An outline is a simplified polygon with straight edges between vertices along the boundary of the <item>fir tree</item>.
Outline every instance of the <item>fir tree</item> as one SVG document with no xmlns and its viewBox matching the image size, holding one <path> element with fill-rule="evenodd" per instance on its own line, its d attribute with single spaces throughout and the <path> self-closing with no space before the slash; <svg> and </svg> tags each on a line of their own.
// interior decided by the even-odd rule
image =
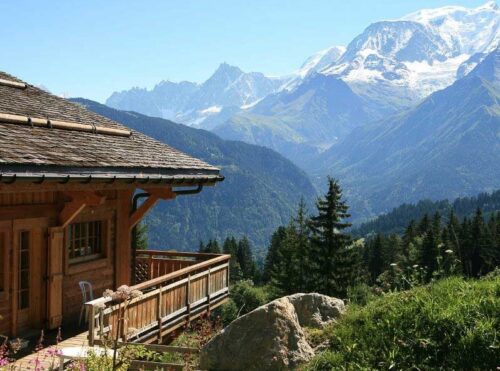
<svg viewBox="0 0 500 371">
<path fill-rule="evenodd" d="M 136 248 L 140 250 L 147 250 L 148 246 L 148 226 L 144 223 L 140 223 L 135 227 L 136 229 Z"/>
<path fill-rule="evenodd" d="M 351 241 L 351 236 L 343 231 L 352 225 L 344 220 L 350 217 L 347 204 L 342 199 L 342 191 L 336 179 L 328 178 L 328 191 L 324 198 L 319 198 L 316 204 L 318 214 L 312 217 L 309 224 L 311 232 L 311 240 L 313 252 L 310 258 L 310 266 L 311 272 L 316 282 L 317 291 L 330 295 L 345 296 L 348 287 L 354 283 L 359 263 L 355 261 L 355 254 L 349 248 Z"/>
<path fill-rule="evenodd" d="M 417 231 L 417 227 L 415 221 L 411 220 L 406 229 L 403 236 L 402 247 L 403 253 L 406 261 L 409 261 L 410 255 L 409 253 L 410 249 L 410 245 L 418 235 Z"/>
<path fill-rule="evenodd" d="M 202 241 L 200 241 L 199 250 L 200 253 L 207 253 L 220 254 L 221 252 L 218 242 L 214 239 L 215 240 L 209 240 L 209 241 L 205 246 Z"/>
<path fill-rule="evenodd" d="M 422 246 L 421 259 L 421 263 L 427 270 L 427 279 L 431 278 L 433 273 L 437 270 L 438 266 L 439 248 L 440 222 L 440 216 L 437 212 L 433 218 L 432 224 L 428 226 L 423 242 Z"/>
<path fill-rule="evenodd" d="M 381 234 L 377 234 L 374 240 L 370 242 L 369 249 L 369 260 L 368 267 L 370 275 L 371 281 L 374 284 L 379 275 L 383 272 L 384 266 L 383 252 L 384 248 L 383 246 L 384 244 L 383 237 Z"/>
<path fill-rule="evenodd" d="M 310 256 L 309 230 L 308 225 L 309 221 L 307 217 L 307 211 L 305 202 L 303 198 L 300 199 L 296 217 L 293 220 L 292 226 L 293 226 L 295 233 L 293 241 L 294 245 L 294 251 L 296 263 L 298 267 L 297 272 L 297 283 L 295 289 L 296 291 L 301 292 L 311 289 L 312 285 L 308 273 Z"/>
<path fill-rule="evenodd" d="M 253 261 L 253 256 L 251 250 L 250 242 L 245 235 L 238 243 L 237 256 L 238 262 L 241 268 L 243 275 L 243 279 L 253 279 L 256 272 L 256 264 L 254 260 Z"/>
<path fill-rule="evenodd" d="M 230 273 L 231 281 L 234 282 L 240 281 L 243 277 L 243 273 L 239 264 L 237 255 L 238 245 L 237 240 L 233 237 L 227 237 L 223 244 L 223 253 L 231 255 L 230 264 Z"/>
<path fill-rule="evenodd" d="M 267 283 L 271 281 L 271 272 L 275 266 L 279 264 L 279 250 L 285 239 L 286 235 L 286 227 L 280 226 L 273 234 L 271 238 L 271 242 L 269 246 L 265 261 L 263 275 L 263 281 Z"/>
</svg>

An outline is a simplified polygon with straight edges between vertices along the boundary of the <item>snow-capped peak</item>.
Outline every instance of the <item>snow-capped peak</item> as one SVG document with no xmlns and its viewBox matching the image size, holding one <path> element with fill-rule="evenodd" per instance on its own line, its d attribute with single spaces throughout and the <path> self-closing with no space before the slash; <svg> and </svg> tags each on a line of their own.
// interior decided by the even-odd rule
<svg viewBox="0 0 500 371">
<path fill-rule="evenodd" d="M 489 1 L 483 5 L 476 8 L 467 8 L 460 6 L 449 6 L 433 9 L 424 9 L 404 16 L 401 20 L 413 21 L 424 25 L 440 36 L 446 43 L 455 56 L 459 54 L 467 54 L 471 55 L 481 51 L 488 45 L 490 45 L 492 41 L 498 33 L 500 14 L 500 10 L 495 1 Z"/>
<path fill-rule="evenodd" d="M 303 64 L 300 69 L 296 71 L 296 74 L 302 78 L 303 78 L 311 72 L 317 72 L 329 65 L 336 62 L 344 53 L 346 49 L 344 46 L 333 46 L 323 50 L 316 53 L 307 59 Z"/>
</svg>

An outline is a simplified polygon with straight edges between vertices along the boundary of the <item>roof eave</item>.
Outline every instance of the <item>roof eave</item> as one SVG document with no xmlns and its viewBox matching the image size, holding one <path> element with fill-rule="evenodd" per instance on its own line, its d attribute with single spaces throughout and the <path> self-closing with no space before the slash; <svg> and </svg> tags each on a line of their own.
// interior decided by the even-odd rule
<svg viewBox="0 0 500 371">
<path fill-rule="evenodd" d="M 136 185 L 148 184 L 193 185 L 210 185 L 224 180 L 224 178 L 219 172 L 217 168 L 204 169 L 204 170 L 184 168 L 175 169 L 171 168 L 161 168 L 157 169 L 149 168 L 87 168 L 81 167 L 70 168 L 66 167 L 28 166 L 19 165 L 9 166 L 0 166 L 0 183 L 9 184 L 17 182 L 29 182 L 40 184 L 47 182 L 56 182 L 60 184 L 70 183 L 103 183 L 108 184 L 119 183 L 138 184 Z"/>
</svg>

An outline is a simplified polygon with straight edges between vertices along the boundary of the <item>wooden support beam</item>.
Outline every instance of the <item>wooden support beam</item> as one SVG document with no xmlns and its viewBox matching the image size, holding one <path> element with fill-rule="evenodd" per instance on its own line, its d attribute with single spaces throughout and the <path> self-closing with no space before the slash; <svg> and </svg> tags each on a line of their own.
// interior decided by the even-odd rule
<svg viewBox="0 0 500 371">
<path fill-rule="evenodd" d="M 130 215 L 132 207 L 131 203 L 133 194 L 133 191 L 127 190 L 117 192 L 116 230 L 115 270 L 115 287 L 118 287 L 123 284 L 130 285 L 131 279 L 131 264 L 132 260 L 131 249 L 131 233 L 129 225 Z"/>
<path fill-rule="evenodd" d="M 134 211 L 130 217 L 129 222 L 129 229 L 131 229 L 139 223 L 140 221 L 144 216 L 160 199 L 159 197 L 153 194 L 152 194 Z"/>
<path fill-rule="evenodd" d="M 176 196 L 171 188 L 157 188 L 159 189 L 151 188 L 144 188 L 144 191 L 151 195 L 131 214 L 130 219 L 129 225 L 131 229 L 136 226 L 149 210 L 160 200 L 174 199 Z"/>
<path fill-rule="evenodd" d="M 71 198 L 70 202 L 66 203 L 63 209 L 59 215 L 59 225 L 64 228 L 71 223 L 78 214 L 87 206 L 95 206 L 102 205 L 105 201 L 105 196 L 102 196 L 94 192 L 75 192 L 64 192 L 65 195 Z"/>
</svg>

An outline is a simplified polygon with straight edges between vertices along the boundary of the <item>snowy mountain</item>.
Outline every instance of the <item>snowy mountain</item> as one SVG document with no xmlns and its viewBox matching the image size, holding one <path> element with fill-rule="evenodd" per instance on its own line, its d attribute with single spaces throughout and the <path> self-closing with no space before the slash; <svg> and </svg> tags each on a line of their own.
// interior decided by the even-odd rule
<svg viewBox="0 0 500 371">
<path fill-rule="evenodd" d="M 445 88 L 454 82 L 458 76 L 463 76 L 475 66 L 487 53 L 495 48 L 498 43 L 500 18 L 500 11 L 495 2 L 489 2 L 484 5 L 474 9 L 455 6 L 422 10 L 406 16 L 398 20 L 383 21 L 372 24 L 349 44 L 346 51 L 338 61 L 323 69 L 321 73 L 338 76 L 348 83 L 356 93 L 374 102 L 379 108 L 390 112 L 411 106 L 435 91 Z M 476 55 L 475 60 L 470 58 Z"/>
<path fill-rule="evenodd" d="M 245 73 L 236 67 L 223 63 L 208 80 L 201 84 L 189 82 L 162 82 L 151 90 L 137 88 L 114 94 L 105 103 L 115 108 L 140 112 L 211 130 L 226 139 L 236 139 L 270 147 L 298 162 L 326 149 L 344 137 L 354 128 L 413 107 L 434 92 L 444 89 L 469 73 L 497 46 L 500 39 L 500 8 L 491 0 L 482 6 L 472 9 L 459 6 L 450 6 L 434 9 L 424 9 L 395 20 L 387 20 L 371 24 L 345 47 L 333 46 L 310 56 L 296 72 L 280 78 L 272 78 L 258 72 Z M 354 114 L 351 104 L 355 104 L 360 114 Z M 346 108 L 340 106 L 349 102 Z"/>
<path fill-rule="evenodd" d="M 238 110 L 241 106 L 245 107 L 274 92 L 283 84 L 283 80 L 279 78 L 270 78 L 259 72 L 246 73 L 237 67 L 222 63 L 210 78 L 201 84 L 186 81 L 177 83 L 166 81 L 160 83 L 150 90 L 137 88 L 114 93 L 107 99 L 106 104 L 111 107 L 124 110 L 131 110 L 151 116 L 164 118 L 196 126 L 203 126 L 204 121 L 213 116 L 217 116 L 224 112 L 233 112 Z"/>
<path fill-rule="evenodd" d="M 433 93 L 414 108 L 389 117 L 379 122 L 355 129 L 341 141 L 309 163 L 308 167 L 316 177 L 334 173 L 348 191 L 348 198 L 356 215 L 372 216 L 405 202 L 414 202 L 424 198 L 436 199 L 474 194 L 498 188 L 500 184 L 500 80 L 500 48 L 491 53 L 466 76 L 445 89 Z"/>
</svg>

